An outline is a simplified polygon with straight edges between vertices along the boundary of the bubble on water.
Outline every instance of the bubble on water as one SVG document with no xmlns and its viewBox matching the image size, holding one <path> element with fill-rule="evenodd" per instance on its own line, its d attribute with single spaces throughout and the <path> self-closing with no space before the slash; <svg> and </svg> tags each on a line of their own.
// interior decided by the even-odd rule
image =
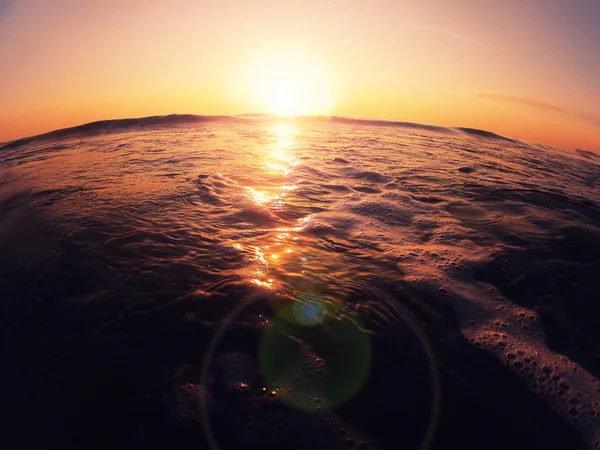
<svg viewBox="0 0 600 450">
<path fill-rule="evenodd" d="M 258 378 L 256 371 L 256 362 L 250 355 L 241 353 L 228 353 L 219 357 L 217 361 L 217 366 L 221 370 L 221 374 L 224 388 L 229 391 L 239 391 L 241 392 L 249 390 L 250 386 L 256 383 Z"/>
<path fill-rule="evenodd" d="M 555 411 L 572 424 L 591 442 L 599 436 L 599 424 L 593 406 L 598 397 L 592 387 L 597 380 L 568 359 L 553 353 L 540 343 L 534 341 L 539 338 L 537 332 L 525 336 L 498 333 L 494 331 L 499 328 L 498 321 L 493 321 L 486 326 L 480 323 L 479 329 L 469 322 L 469 327 L 463 329 L 463 333 L 476 345 L 484 347 L 491 353 L 504 361 L 506 366 L 523 379 L 534 393 L 545 400 Z M 538 319 L 535 315 L 518 308 L 514 310 L 500 310 L 504 315 L 500 324 L 523 320 L 537 325 Z"/>
<path fill-rule="evenodd" d="M 508 300 L 492 285 L 475 281 L 465 277 L 483 269 L 489 257 L 484 250 L 472 248 L 472 253 L 461 252 L 458 261 L 463 268 L 460 272 L 441 270 L 430 262 L 421 264 L 417 259 L 409 268 L 403 267 L 406 273 L 405 280 L 415 287 L 437 297 L 451 301 L 457 314 L 462 335 L 479 349 L 496 357 L 510 370 L 523 380 L 534 394 L 545 400 L 550 407 L 571 424 L 590 442 L 600 442 L 600 428 L 599 413 L 593 405 L 600 402 L 597 379 L 566 357 L 552 351 L 547 347 L 540 318 L 535 311 L 516 306 Z"/>
<path fill-rule="evenodd" d="M 201 419 L 200 412 L 200 405 L 202 401 L 208 401 L 210 409 L 215 409 L 207 392 L 201 385 L 190 383 L 186 383 L 176 386 L 162 397 L 162 401 L 171 418 L 180 424 L 186 427 L 199 423 Z"/>
</svg>

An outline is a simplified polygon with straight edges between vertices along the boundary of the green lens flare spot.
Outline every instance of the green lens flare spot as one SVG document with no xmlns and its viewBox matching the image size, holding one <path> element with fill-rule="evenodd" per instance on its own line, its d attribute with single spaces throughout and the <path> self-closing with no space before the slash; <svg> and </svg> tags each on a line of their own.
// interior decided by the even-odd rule
<svg viewBox="0 0 600 450">
<path fill-rule="evenodd" d="M 297 319 L 298 323 L 294 323 L 277 316 L 272 319 L 264 332 L 259 350 L 259 360 L 262 377 L 268 389 L 277 391 L 280 399 L 290 406 L 304 410 L 326 410 L 336 408 L 353 398 L 360 390 L 368 378 L 371 362 L 370 338 L 359 318 L 347 311 L 334 318 L 326 317 L 324 309 L 322 317 L 316 305 L 310 304 L 311 310 L 300 310 L 302 319 Z M 288 307 L 293 310 L 294 304 Z"/>
</svg>

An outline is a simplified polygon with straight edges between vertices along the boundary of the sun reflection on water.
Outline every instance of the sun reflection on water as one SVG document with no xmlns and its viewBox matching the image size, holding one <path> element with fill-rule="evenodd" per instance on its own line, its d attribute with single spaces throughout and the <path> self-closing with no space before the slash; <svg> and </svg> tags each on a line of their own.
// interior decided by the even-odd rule
<svg viewBox="0 0 600 450">
<path fill-rule="evenodd" d="M 296 144 L 295 136 L 299 133 L 298 129 L 294 126 L 288 123 L 280 123 L 267 128 L 266 131 L 269 135 L 267 140 L 269 141 L 267 158 L 264 163 L 270 170 L 282 172 L 284 176 L 289 175 L 292 171 L 297 162 L 291 151 L 292 151 Z"/>
<path fill-rule="evenodd" d="M 274 313 L 270 323 L 266 323 L 259 350 L 259 360 L 261 375 L 267 387 L 285 403 L 296 408 L 310 410 L 330 409 L 348 401 L 362 388 L 370 369 L 370 352 L 369 337 L 358 317 L 344 306 L 344 292 L 336 288 L 336 263 L 334 259 L 323 260 L 315 251 L 311 236 L 303 233 L 314 221 L 314 214 L 308 213 L 301 217 L 290 215 L 303 199 L 297 192 L 299 181 L 290 181 L 298 161 L 294 153 L 297 146 L 298 129 L 291 124 L 283 123 L 265 129 L 268 136 L 261 176 L 257 177 L 258 183 L 246 188 L 254 205 L 273 214 L 275 218 L 288 226 L 256 230 L 253 256 L 255 261 L 254 269 L 248 280 L 259 287 L 272 292 L 266 297 Z M 316 377 L 314 383 L 297 384 L 292 366 L 299 361 L 320 361 L 323 378 Z M 306 392 L 319 398 L 319 405 L 306 403 Z M 309 349 L 324 348 L 325 357 Z M 279 370 L 280 364 L 273 361 L 286 361 L 285 370 Z M 343 389 L 329 389 L 325 380 Z M 347 373 L 353 374 L 350 380 Z M 329 332 L 322 334 L 324 328 Z"/>
<path fill-rule="evenodd" d="M 298 128 L 289 123 L 279 123 L 263 129 L 267 136 L 267 142 L 262 151 L 264 155 L 263 175 L 255 179 L 260 182 L 245 187 L 251 201 L 259 208 L 277 214 L 285 213 L 287 196 L 299 188 L 290 178 L 297 163 L 297 159 L 294 154 L 294 150 L 297 144 Z M 249 252 L 254 261 L 254 269 L 249 275 L 249 280 L 256 285 L 271 290 L 276 290 L 283 287 L 283 281 L 290 266 L 301 264 L 306 260 L 296 248 L 301 242 L 297 234 L 309 224 L 310 215 L 299 219 L 289 227 L 281 227 L 255 231 L 260 234 L 260 242 L 254 244 L 253 249 Z"/>
</svg>

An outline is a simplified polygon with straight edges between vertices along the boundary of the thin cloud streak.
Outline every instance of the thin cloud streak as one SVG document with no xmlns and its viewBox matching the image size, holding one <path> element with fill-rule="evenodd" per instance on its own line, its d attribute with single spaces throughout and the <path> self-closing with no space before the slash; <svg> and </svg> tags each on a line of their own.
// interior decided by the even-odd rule
<svg viewBox="0 0 600 450">
<path fill-rule="evenodd" d="M 595 126 L 600 127 L 600 117 L 592 114 L 573 110 L 549 103 L 530 98 L 492 92 L 479 92 L 472 95 L 479 98 L 496 102 L 533 108 L 549 112 L 553 112 L 563 114 L 573 118 L 587 122 Z"/>
<path fill-rule="evenodd" d="M 471 37 L 455 31 L 450 29 L 445 28 L 436 26 L 420 25 L 411 27 L 412 32 L 420 32 L 418 31 L 426 32 L 432 34 L 437 34 L 441 37 L 449 37 L 453 39 L 477 46 L 482 47 L 488 47 L 481 42 Z"/>
</svg>

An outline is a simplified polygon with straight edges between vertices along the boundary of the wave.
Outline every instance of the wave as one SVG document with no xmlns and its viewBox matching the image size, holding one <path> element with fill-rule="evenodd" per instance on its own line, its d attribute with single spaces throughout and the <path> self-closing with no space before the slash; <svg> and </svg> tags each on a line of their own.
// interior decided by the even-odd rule
<svg viewBox="0 0 600 450">
<path fill-rule="evenodd" d="M 499 140 L 510 142 L 518 142 L 518 141 L 489 131 L 464 127 L 448 127 L 411 122 L 401 121 L 356 118 L 333 116 L 328 118 L 331 122 L 357 125 L 361 125 L 404 128 L 405 129 L 414 129 L 449 134 L 459 132 L 467 134 L 475 137 Z"/>
<path fill-rule="evenodd" d="M 600 155 L 588 150 L 576 149 L 575 152 L 581 156 L 582 156 L 589 159 L 596 159 L 600 160 Z"/>
<path fill-rule="evenodd" d="M 449 128 L 440 126 L 417 123 L 412 122 L 398 121 L 374 119 L 365 119 L 334 116 L 329 118 L 331 122 L 358 125 L 381 126 L 426 130 L 424 131 L 429 131 L 445 133 L 450 133 L 453 131 Z"/>
<path fill-rule="evenodd" d="M 480 137 L 497 140 L 501 140 L 511 142 L 518 142 L 517 140 L 502 136 L 492 132 L 478 129 L 461 127 L 458 127 L 454 129 L 473 136 Z"/>
<path fill-rule="evenodd" d="M 0 144 L 0 150 L 14 148 L 34 142 L 78 136 L 85 136 L 152 128 L 164 128 L 210 122 L 235 122 L 268 119 L 272 119 L 274 115 L 254 113 L 247 113 L 238 115 L 210 115 L 176 114 L 135 118 L 115 119 L 98 121 L 61 129 L 33 136 L 18 139 Z M 302 116 L 294 119 L 304 121 L 326 121 L 336 123 L 363 126 L 397 127 L 405 129 L 420 130 L 447 134 L 464 133 L 473 137 L 514 142 L 519 141 L 488 131 L 463 127 L 446 127 L 413 122 L 333 116 Z"/>
<path fill-rule="evenodd" d="M 137 130 L 140 128 L 156 128 L 171 127 L 199 123 L 221 121 L 232 121 L 236 119 L 236 116 L 214 115 L 172 114 L 171 115 L 155 116 L 136 118 L 115 119 L 98 121 L 61 129 L 38 135 L 26 137 L 5 143 L 0 145 L 0 149 L 7 149 L 14 148 L 34 142 L 56 139 L 62 139 L 75 136 L 88 136 L 96 134 L 101 134 L 119 132 L 133 129 Z"/>
</svg>

